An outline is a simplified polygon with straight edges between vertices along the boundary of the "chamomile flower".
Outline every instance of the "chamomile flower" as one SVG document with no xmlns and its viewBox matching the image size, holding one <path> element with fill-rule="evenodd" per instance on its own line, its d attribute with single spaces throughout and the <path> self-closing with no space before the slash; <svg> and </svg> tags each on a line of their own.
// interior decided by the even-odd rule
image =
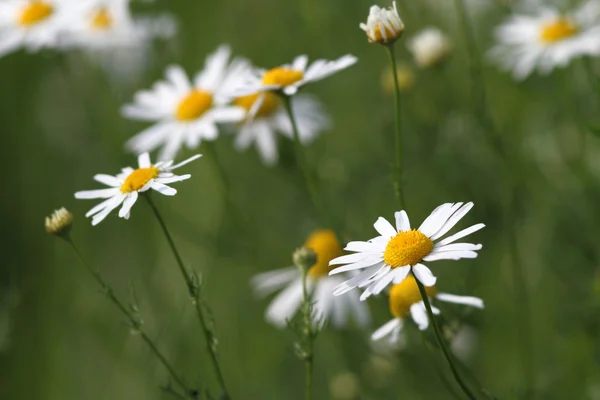
<svg viewBox="0 0 600 400">
<path fill-rule="evenodd" d="M 428 328 L 429 324 L 429 320 L 426 309 L 421 297 L 415 278 L 411 274 L 400 283 L 395 285 L 390 289 L 389 298 L 389 306 L 394 318 L 379 328 L 372 334 L 371 339 L 375 341 L 387 338 L 390 343 L 396 343 L 400 338 L 400 334 L 404 323 L 404 319 L 410 315 L 420 330 L 424 330 Z M 426 288 L 427 295 L 431 298 L 446 302 L 465 305 L 482 309 L 484 307 L 484 303 L 482 299 L 476 297 L 466 296 L 461 296 L 445 293 L 438 293 L 435 286 L 431 286 Z M 439 314 L 440 310 L 432 305 L 432 310 L 435 315 Z"/>
<path fill-rule="evenodd" d="M 110 212 L 123 204 L 118 214 L 121 218 L 129 219 L 131 209 L 139 197 L 139 193 L 152 189 L 164 195 L 173 196 L 177 193 L 176 189 L 172 188 L 168 184 L 189 179 L 192 175 L 174 175 L 172 171 L 202 156 L 196 155 L 174 166 L 172 161 L 162 161 L 152 164 L 148 153 L 144 153 L 138 156 L 138 168 L 134 169 L 130 167 L 123 168 L 122 172 L 115 176 L 100 174 L 94 176 L 94 180 L 109 186 L 109 188 L 76 192 L 75 199 L 107 199 L 86 212 L 86 217 L 92 217 L 92 225 L 96 225 L 106 218 Z"/>
<path fill-rule="evenodd" d="M 246 82 L 237 89 L 238 96 L 240 96 L 268 91 L 275 92 L 280 92 L 289 96 L 293 95 L 297 92 L 299 88 L 309 83 L 321 80 L 353 65 L 358 60 L 355 56 L 347 54 L 336 60 L 330 61 L 322 59 L 317 59 L 308 67 L 308 56 L 304 55 L 300 55 L 293 60 L 292 64 L 287 64 L 268 70 L 256 69 Z"/>
<path fill-rule="evenodd" d="M 564 67 L 574 58 L 587 55 L 600 55 L 600 0 L 589 0 L 579 8 L 570 13 L 562 14 L 556 9 L 546 6 L 536 16 L 522 15 L 515 15 L 495 30 L 498 43 L 490 52 L 490 57 L 498 62 L 502 68 L 512 71 L 514 77 L 518 80 L 524 79 L 536 70 L 543 74 L 547 74 L 557 67 Z"/>
<path fill-rule="evenodd" d="M 391 283 L 400 284 L 411 271 L 424 286 L 433 286 L 437 279 L 422 262 L 442 260 L 458 260 L 464 258 L 476 258 L 478 250 L 482 248 L 482 244 L 458 243 L 454 242 L 484 227 L 482 223 L 471 226 L 439 241 L 448 232 L 464 217 L 473 206 L 473 202 L 445 203 L 435 209 L 417 229 L 411 229 L 409 219 L 405 211 L 395 212 L 396 228 L 381 216 L 375 223 L 374 227 L 380 235 L 366 242 L 356 241 L 348 243 L 345 249 L 356 253 L 342 256 L 331 260 L 329 265 L 344 265 L 331 270 L 330 275 L 363 269 L 360 273 L 335 288 L 334 295 L 340 295 L 357 287 L 366 289 L 361 296 L 361 301 L 374 294 L 378 294 Z"/>
<path fill-rule="evenodd" d="M 405 28 L 397 10 L 395 0 L 393 6 L 388 9 L 382 8 L 376 5 L 371 6 L 366 23 L 361 23 L 359 26 L 367 35 L 369 42 L 385 44 L 392 43 L 401 36 Z"/>
<path fill-rule="evenodd" d="M 191 149 L 197 148 L 203 140 L 215 140 L 218 136 L 217 123 L 233 123 L 241 121 L 245 115 L 244 108 L 227 105 L 231 95 L 221 88 L 229 73 L 237 68 L 235 61 L 229 65 L 230 51 L 229 46 L 222 46 L 207 58 L 204 70 L 197 74 L 192 83 L 182 68 L 178 66 L 172 66 L 166 69 L 166 80 L 156 83 L 152 89 L 137 93 L 132 104 L 125 105 L 122 110 L 124 116 L 133 119 L 156 122 L 156 124 L 136 135 L 125 144 L 128 149 L 137 153 L 149 152 L 160 147 L 159 160 L 172 159 L 183 145 Z"/>
<path fill-rule="evenodd" d="M 43 48 L 49 48 L 58 47 L 62 45 L 59 39 L 64 23 L 64 17 L 67 6 L 65 0 L 5 0 L 0 3 L 0 56 L 22 48 L 30 52 L 38 51 Z"/>
<path fill-rule="evenodd" d="M 317 230 L 308 237 L 303 247 L 313 249 L 317 256 L 317 262 L 309 269 L 307 282 L 314 306 L 313 323 L 320 323 L 329 321 L 337 327 L 345 326 L 352 318 L 361 325 L 366 325 L 370 319 L 368 309 L 365 303 L 361 303 L 356 292 L 347 297 L 336 297 L 332 295 L 333 288 L 343 282 L 343 278 L 327 276 L 330 269 L 328 262 L 332 259 L 342 254 L 341 246 L 334 232 L 330 230 Z M 298 310 L 303 301 L 302 284 L 302 275 L 297 267 L 288 267 L 281 269 L 262 273 L 252 277 L 251 284 L 258 295 L 265 296 L 282 289 L 266 310 L 265 317 L 267 321 L 278 327 L 285 327 L 288 320 L 290 320 Z"/>
<path fill-rule="evenodd" d="M 439 29 L 432 27 L 423 30 L 411 38 L 408 43 L 408 47 L 412 54 L 417 65 L 422 68 L 430 68 L 438 65 L 445 61 L 450 54 L 452 49 L 450 42 L 447 36 L 442 33 Z"/>
</svg>

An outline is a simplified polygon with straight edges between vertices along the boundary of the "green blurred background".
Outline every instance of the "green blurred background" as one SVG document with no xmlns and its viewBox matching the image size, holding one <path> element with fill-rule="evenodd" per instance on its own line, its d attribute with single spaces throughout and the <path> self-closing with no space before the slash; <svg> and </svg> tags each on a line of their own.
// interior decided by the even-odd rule
<svg viewBox="0 0 600 400">
<path fill-rule="evenodd" d="M 261 67 L 276 66 L 300 54 L 333 59 L 350 52 L 360 59 L 355 66 L 306 89 L 323 101 L 335 125 L 311 145 L 307 154 L 318 175 L 324 196 L 351 239 L 364 240 L 375 235 L 372 225 L 379 215 L 390 218 L 396 210 L 391 181 L 393 130 L 392 97 L 380 84 L 389 63 L 382 48 L 368 44 L 358 24 L 367 17 L 370 2 L 337 0 L 271 0 L 204 2 L 192 0 L 135 5 L 141 16 L 166 10 L 178 19 L 179 33 L 174 39 L 157 44 L 145 72 L 114 83 L 101 68 L 79 53 L 11 54 L 0 59 L 0 150 L 5 167 L 1 201 L 2 218 L 0 282 L 0 399 L 168 399 L 159 387 L 168 384 L 168 375 L 104 296 L 65 243 L 46 234 L 42 219 L 61 205 L 75 213 L 74 240 L 122 298 L 128 299 L 134 287 L 148 333 L 188 381 L 215 394 L 216 384 L 178 268 L 146 203 L 136 204 L 129 222 L 112 216 L 95 228 L 83 216 L 94 202 L 74 200 L 73 192 L 97 187 L 90 177 L 135 164 L 135 158 L 123 151 L 123 142 L 146 125 L 121 119 L 119 109 L 138 90 L 150 86 L 171 62 L 181 64 L 190 74 L 202 68 L 205 56 L 223 42 Z M 598 272 L 598 239 L 600 235 L 598 140 L 583 129 L 598 116 L 598 104 L 579 60 L 547 77 L 532 77 L 521 84 L 486 61 L 484 69 L 490 106 L 514 165 L 508 171 L 489 145 L 472 107 L 467 51 L 452 2 L 428 1 L 399 3 L 408 38 L 425 26 L 436 25 L 452 38 L 455 54 L 440 69 L 417 70 L 402 40 L 397 44 L 399 62 L 415 70 L 414 86 L 403 93 L 406 195 L 410 218 L 416 224 L 441 202 L 474 201 L 476 206 L 460 226 L 483 222 L 488 226 L 472 239 L 485 245 L 477 260 L 435 262 L 440 291 L 483 297 L 487 309 L 464 315 L 455 307 L 443 307 L 447 323 L 469 325 L 476 339 L 466 361 L 485 388 L 501 399 L 600 399 L 600 276 Z M 223 134 L 215 145 L 230 186 L 228 195 L 221 189 L 215 165 L 206 157 L 184 168 L 194 177 L 179 185 L 176 198 L 155 198 L 189 266 L 204 273 L 206 299 L 215 315 L 222 367 L 234 399 L 303 399 L 304 368 L 293 352 L 294 334 L 265 324 L 262 316 L 268 300 L 255 300 L 248 283 L 252 274 L 291 265 L 291 254 L 319 224 L 304 189 L 291 142 L 281 140 L 281 164 L 264 168 L 253 148 L 241 154 L 232 149 L 232 136 Z M 408 326 L 408 345 L 401 352 L 375 355 L 368 340 L 371 329 L 324 330 L 316 344 L 316 399 L 453 399 L 443 380 L 451 381 L 443 358 L 427 349 L 415 327 Z M 509 253 L 509 234 L 514 237 L 530 302 L 531 345 L 526 347 L 533 360 L 535 395 L 526 395 L 518 319 L 524 304 L 515 291 L 514 262 Z M 484 0 L 468 2 L 482 52 L 493 44 L 492 29 L 508 14 L 507 6 Z M 390 319 L 385 296 L 370 301 L 374 328 Z M 341 397 L 339 387 L 349 388 L 357 386 L 351 397 Z M 511 193 L 515 179 L 519 192 Z"/>
</svg>

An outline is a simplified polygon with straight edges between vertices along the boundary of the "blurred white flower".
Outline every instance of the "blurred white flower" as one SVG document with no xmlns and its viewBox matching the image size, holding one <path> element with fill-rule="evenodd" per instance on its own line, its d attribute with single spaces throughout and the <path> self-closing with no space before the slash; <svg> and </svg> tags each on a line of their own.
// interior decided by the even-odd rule
<svg viewBox="0 0 600 400">
<path fill-rule="evenodd" d="M 243 121 L 237 124 L 237 134 L 235 142 L 235 147 L 240 150 L 246 149 L 254 143 L 265 165 L 273 165 L 278 161 L 277 142 L 277 132 L 293 140 L 293 129 L 282 100 L 279 96 L 271 92 L 261 92 L 238 97 L 233 100 L 233 104 L 243 108 L 246 113 Z M 322 109 L 322 105 L 313 96 L 303 95 L 296 96 L 292 105 L 302 143 L 306 144 L 313 140 L 320 132 L 329 126 L 329 119 Z M 252 68 L 248 62 L 238 73 L 233 74 L 226 84 L 234 88 L 240 87 L 247 80 Z"/>
<path fill-rule="evenodd" d="M 22 48 L 30 52 L 38 51 L 43 48 L 52 48 L 61 47 L 60 35 L 64 26 L 64 18 L 68 10 L 68 2 L 64 0 L 5 0 L 0 2 L 0 56 Z"/>
<path fill-rule="evenodd" d="M 428 328 L 429 324 L 429 320 L 426 309 L 421 297 L 415 278 L 410 274 L 402 282 L 391 287 L 389 295 L 389 303 L 390 311 L 395 317 L 379 328 L 371 335 L 371 339 L 375 341 L 381 340 L 385 338 L 391 343 L 399 342 L 404 320 L 409 314 L 420 330 L 424 330 Z M 427 295 L 431 298 L 446 302 L 466 305 L 478 308 L 484 308 L 484 303 L 480 298 L 468 296 L 461 296 L 444 293 L 438 293 L 434 285 L 426 288 Z M 439 314 L 440 310 L 432 305 L 432 310 L 435 315 Z"/>
<path fill-rule="evenodd" d="M 223 83 L 231 72 L 236 70 L 238 61 L 229 62 L 230 50 L 225 44 L 207 57 L 204 69 L 195 76 L 192 83 L 182 68 L 178 66 L 167 67 L 166 80 L 157 82 L 151 90 L 143 90 L 135 95 L 134 102 L 123 107 L 121 112 L 125 117 L 145 121 L 153 121 L 158 123 L 136 135 L 126 143 L 127 149 L 137 153 L 149 152 L 160 147 L 159 160 L 173 159 L 183 145 L 195 150 L 203 140 L 215 140 L 218 136 L 217 123 L 233 123 L 241 121 L 246 114 L 244 108 L 227 105 L 233 94 L 227 92 Z"/>
<path fill-rule="evenodd" d="M 458 243 L 454 242 L 484 227 L 482 223 L 474 225 L 435 243 L 439 239 L 451 230 L 473 207 L 473 202 L 446 203 L 436 208 L 417 229 L 411 229 L 409 220 L 405 211 L 395 212 L 396 227 L 380 216 L 373 226 L 380 235 L 366 242 L 356 241 L 348 243 L 345 250 L 357 253 L 341 256 L 330 261 L 330 265 L 345 265 L 332 270 L 329 275 L 362 269 L 364 270 L 335 288 L 334 295 L 341 295 L 357 287 L 362 288 L 367 287 L 360 297 L 363 301 L 370 296 L 378 294 L 391 283 L 400 284 L 411 271 L 424 286 L 433 286 L 437 279 L 422 261 L 457 260 L 465 258 L 476 258 L 478 250 L 482 248 L 482 244 Z"/>
<path fill-rule="evenodd" d="M 385 44 L 393 42 L 402 34 L 405 28 L 397 10 L 395 0 L 393 6 L 388 9 L 382 8 L 376 5 L 371 6 L 366 24 L 362 22 L 359 26 L 362 30 L 366 32 L 369 42 L 373 42 Z"/>
<path fill-rule="evenodd" d="M 557 9 L 546 6 L 542 8 L 536 16 L 520 15 L 514 15 L 507 21 L 496 29 L 496 36 L 498 44 L 490 50 L 489 54 L 492 59 L 499 63 L 502 68 L 512 71 L 515 79 L 520 80 L 524 79 L 536 70 L 543 74 L 547 74 L 557 67 L 564 67 L 574 58 L 587 55 L 600 55 L 600 0 L 590 0 L 574 11 L 566 14 L 561 14 Z"/>
<path fill-rule="evenodd" d="M 417 65 L 422 68 L 427 68 L 439 65 L 441 63 L 449 56 L 452 50 L 451 44 L 447 36 L 438 29 L 433 27 L 429 27 L 419 32 L 408 41 L 407 45 L 413 56 Z"/>
<path fill-rule="evenodd" d="M 357 293 L 342 297 L 336 297 L 332 295 L 333 288 L 341 283 L 344 279 L 337 277 L 331 277 L 327 275 L 330 269 L 327 262 L 343 253 L 341 246 L 334 232 L 330 230 L 317 230 L 309 236 L 303 247 L 313 249 L 317 256 L 317 262 L 309 269 L 307 282 L 314 306 L 313 323 L 323 323 L 328 321 L 337 327 L 346 326 L 351 318 L 363 326 L 369 323 L 370 317 L 366 304 L 360 302 Z M 302 276 L 297 267 L 289 267 L 259 274 L 252 278 L 251 283 L 256 293 L 261 296 L 266 296 L 278 290 L 283 289 L 274 299 L 266 310 L 265 317 L 267 321 L 278 327 L 285 327 L 288 320 L 290 320 L 298 310 L 303 301 L 302 284 Z"/>
<path fill-rule="evenodd" d="M 138 168 L 134 169 L 130 167 L 123 168 L 121 173 L 115 176 L 100 174 L 94 176 L 94 180 L 111 187 L 104 189 L 75 192 L 75 199 L 107 199 L 86 212 L 86 217 L 92 217 L 92 225 L 97 225 L 112 211 L 123 204 L 119 212 L 119 217 L 129 219 L 131 209 L 137 200 L 139 193 L 152 189 L 164 195 L 173 196 L 177 193 L 176 189 L 171 188 L 168 184 L 189 179 L 192 175 L 174 175 L 172 171 L 202 156 L 197 154 L 174 166 L 172 161 L 162 161 L 152 164 L 148 153 L 144 153 L 138 156 Z"/>
<path fill-rule="evenodd" d="M 287 64 L 268 70 L 256 69 L 249 75 L 247 81 L 237 89 L 237 96 L 241 96 L 261 92 L 268 91 L 281 92 L 286 95 L 293 95 L 297 92 L 299 88 L 309 83 L 321 80 L 356 63 L 357 59 L 355 56 L 347 54 L 336 60 L 330 61 L 322 59 L 317 59 L 308 67 L 308 56 L 304 55 L 300 55 L 294 59 L 291 65 Z"/>
</svg>

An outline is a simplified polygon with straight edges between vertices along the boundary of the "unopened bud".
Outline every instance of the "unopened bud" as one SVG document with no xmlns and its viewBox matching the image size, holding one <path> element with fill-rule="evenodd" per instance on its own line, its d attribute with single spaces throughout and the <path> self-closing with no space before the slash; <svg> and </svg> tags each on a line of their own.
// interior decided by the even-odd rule
<svg viewBox="0 0 600 400">
<path fill-rule="evenodd" d="M 45 227 L 47 232 L 54 235 L 59 236 L 64 236 L 68 234 L 72 226 L 73 220 L 73 215 L 67 210 L 64 207 L 54 211 L 50 216 L 45 218 Z"/>
<path fill-rule="evenodd" d="M 293 261 L 295 265 L 303 269 L 303 270 L 307 270 L 317 262 L 317 255 L 313 249 L 306 247 L 301 247 L 296 250 L 293 255 Z"/>
</svg>

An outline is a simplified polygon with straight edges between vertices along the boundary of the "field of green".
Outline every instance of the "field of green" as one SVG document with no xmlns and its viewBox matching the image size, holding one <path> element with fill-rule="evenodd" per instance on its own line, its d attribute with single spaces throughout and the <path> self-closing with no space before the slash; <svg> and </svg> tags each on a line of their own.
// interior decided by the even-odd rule
<svg viewBox="0 0 600 400">
<path fill-rule="evenodd" d="M 0 57 L 0 153 L 5 165 L 0 202 L 0 400 L 153 400 L 173 398 L 165 391 L 172 379 L 116 308 L 105 297 L 67 243 L 46 233 L 43 219 L 63 205 L 75 215 L 71 236 L 84 256 L 125 302 L 136 300 L 145 331 L 189 385 L 218 398 L 218 385 L 186 288 L 160 227 L 146 202 L 138 200 L 128 221 L 114 214 L 95 227 L 84 214 L 97 202 L 74 199 L 74 192 L 102 187 L 91 179 L 97 173 L 113 174 L 136 163 L 136 156 L 124 151 L 124 142 L 150 124 L 123 119 L 119 110 L 139 91 L 162 79 L 166 66 L 179 63 L 190 75 L 203 68 L 205 57 L 222 43 L 262 68 L 287 63 L 300 54 L 332 60 L 349 53 L 359 58 L 355 65 L 302 90 L 322 100 L 333 124 L 305 149 L 327 208 L 349 240 L 367 240 L 377 235 L 372 225 L 380 215 L 390 220 L 399 208 L 393 192 L 394 134 L 394 93 L 390 90 L 389 61 L 383 47 L 369 42 L 358 24 L 366 20 L 371 2 L 337 0 L 171 1 L 133 3 L 134 15 L 172 14 L 179 30 L 171 39 L 156 40 L 142 69 L 116 77 L 84 53 L 73 51 L 16 52 Z M 400 1 L 397 5 L 407 30 L 395 45 L 398 63 L 413 74 L 412 84 L 401 92 L 406 208 L 415 226 L 442 202 L 474 201 L 475 206 L 458 228 L 482 222 L 487 226 L 468 239 L 484 245 L 477 259 L 431 263 L 440 290 L 483 298 L 485 310 L 442 304 L 444 331 L 467 368 L 460 373 L 470 382 L 469 370 L 491 397 L 499 399 L 600 399 L 600 142 L 592 126 L 600 127 L 600 58 L 576 58 L 565 67 L 517 82 L 485 55 L 494 44 L 494 29 L 513 11 L 506 1 L 466 1 L 484 78 L 486 98 L 482 100 L 462 21 L 452 1 Z M 233 147 L 234 134 L 224 128 L 214 145 L 218 158 L 205 156 L 179 170 L 193 177 L 176 185 L 176 197 L 153 196 L 188 267 L 201 273 L 203 295 L 213 314 L 219 360 L 232 399 L 304 399 L 305 369 L 294 350 L 295 333 L 269 325 L 263 317 L 270 300 L 255 297 L 249 282 L 254 274 L 292 265 L 292 254 L 314 229 L 325 228 L 310 201 L 292 141 L 279 136 L 280 162 L 267 168 L 253 147 L 241 153 Z M 430 329 L 423 333 L 408 319 L 405 324 L 406 342 L 401 350 L 374 348 L 369 335 L 391 318 L 385 293 L 367 300 L 373 318 L 369 328 L 326 326 L 315 341 L 314 399 L 464 399 Z M 405 43 L 410 37 L 428 25 L 440 28 L 452 41 L 452 55 L 437 68 L 418 69 Z M 178 160 L 196 154 L 184 148 Z"/>
</svg>

